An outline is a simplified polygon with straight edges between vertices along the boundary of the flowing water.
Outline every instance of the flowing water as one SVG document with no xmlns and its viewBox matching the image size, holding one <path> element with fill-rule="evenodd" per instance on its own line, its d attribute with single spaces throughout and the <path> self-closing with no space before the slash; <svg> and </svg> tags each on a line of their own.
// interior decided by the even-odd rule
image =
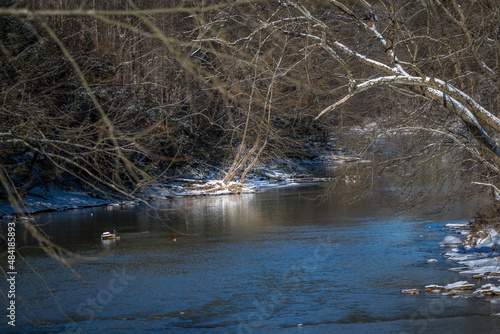
<svg viewBox="0 0 500 334">
<path fill-rule="evenodd" d="M 422 288 L 428 284 L 445 284 L 469 278 L 449 269 L 457 265 L 446 260 L 439 243 L 448 231 L 443 226 L 448 222 L 469 218 L 473 212 L 463 203 L 443 212 L 438 206 L 432 213 L 395 214 L 391 204 L 395 199 L 390 190 L 382 188 L 355 205 L 343 206 L 336 197 L 322 201 L 318 197 L 325 192 L 320 185 L 272 189 L 258 194 L 188 198 L 157 202 L 155 210 L 142 206 L 108 210 L 102 207 L 46 214 L 37 218 L 37 223 L 46 223 L 44 230 L 54 242 L 79 255 L 93 259 L 67 257 L 69 268 L 35 248 L 25 247 L 19 249 L 17 284 L 17 331 L 10 330 L 5 319 L 0 324 L 0 332 L 55 333 L 383 333 L 494 333 L 500 326 L 500 318 L 490 315 L 500 312 L 500 303 L 483 298 L 449 298 L 439 294 L 401 295 L 401 288 Z M 114 230 L 122 237 L 119 241 L 101 242 L 100 233 Z M 437 263 L 427 263 L 430 258 L 438 259 Z"/>
</svg>

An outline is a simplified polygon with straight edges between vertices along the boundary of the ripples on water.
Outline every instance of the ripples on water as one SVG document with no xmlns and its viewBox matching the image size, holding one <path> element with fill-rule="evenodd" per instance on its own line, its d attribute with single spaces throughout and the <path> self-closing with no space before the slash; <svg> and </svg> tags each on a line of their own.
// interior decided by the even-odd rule
<svg viewBox="0 0 500 334">
<path fill-rule="evenodd" d="M 26 262 L 19 261 L 18 327 L 29 333 L 84 333 L 331 333 L 466 333 L 487 333 L 499 326 L 499 319 L 489 315 L 500 312 L 499 304 L 478 298 L 454 299 L 424 293 L 418 296 L 400 295 L 403 288 L 422 288 L 428 284 L 447 284 L 464 278 L 449 269 L 453 264 L 446 261 L 438 244 L 445 234 L 445 222 L 469 217 L 470 212 L 464 209 L 448 212 L 444 217 L 426 215 L 394 216 L 383 199 L 384 193 L 378 193 L 353 206 L 341 207 L 336 198 L 322 203 L 317 198 L 324 190 L 316 185 L 277 189 L 250 195 L 187 198 L 158 203 L 159 212 L 142 207 L 108 210 L 96 208 L 43 215 L 38 221 L 51 223 L 44 228 L 55 242 L 78 254 L 100 257 L 95 261 L 72 260 L 74 269 L 81 275 L 81 281 L 59 263 L 35 249 L 19 249 Z M 121 240 L 104 246 L 99 239 L 100 233 L 114 229 L 118 230 Z M 439 259 L 437 263 L 427 263 L 430 258 Z"/>
</svg>

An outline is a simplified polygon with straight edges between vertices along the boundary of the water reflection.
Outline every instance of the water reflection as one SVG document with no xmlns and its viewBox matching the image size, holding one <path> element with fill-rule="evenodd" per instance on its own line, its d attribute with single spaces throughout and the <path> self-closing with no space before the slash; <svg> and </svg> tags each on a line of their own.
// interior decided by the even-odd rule
<svg viewBox="0 0 500 334">
<path fill-rule="evenodd" d="M 195 199 L 189 198 L 183 198 L 176 200 L 172 203 L 173 210 L 178 219 L 185 222 L 185 232 L 191 228 L 191 232 L 196 233 L 216 233 L 237 228 L 245 229 L 252 226 L 259 225 L 263 218 L 261 212 L 255 209 L 256 198 L 256 194 L 243 194 L 234 196 L 227 195 L 221 196 L 207 196 Z M 168 218 L 168 214 L 163 216 Z M 175 222 L 175 218 L 170 220 Z"/>
<path fill-rule="evenodd" d="M 76 261 L 72 265 L 79 277 L 40 251 L 29 249 L 20 250 L 26 260 L 20 267 L 19 298 L 22 302 L 20 324 L 26 332 L 63 332 L 75 326 L 88 332 L 135 333 L 144 331 L 214 333 L 289 333 L 300 328 L 301 332 L 414 332 L 423 328 L 424 310 L 432 311 L 435 322 L 425 323 L 426 329 L 462 331 L 463 322 L 455 319 L 484 319 L 478 330 L 494 328 L 490 315 L 493 311 L 500 312 L 497 305 L 477 299 L 441 300 L 437 295 L 402 296 L 399 289 L 449 283 L 460 280 L 459 274 L 449 270 L 451 265 L 443 258 L 438 244 L 445 234 L 443 218 L 436 215 L 394 216 L 385 204 L 393 196 L 386 191 L 377 193 L 352 206 L 342 206 L 337 197 L 325 202 L 318 199 L 324 189 L 315 186 L 271 190 L 263 193 L 228 196 L 185 198 L 158 202 L 155 209 L 144 206 L 114 210 L 96 208 L 49 214 L 39 219 L 48 235 L 66 248 L 84 255 L 98 257 L 93 261 Z M 463 206 L 447 213 L 447 220 L 466 218 L 470 213 Z M 119 241 L 100 240 L 101 233 L 116 229 L 121 237 Z M 127 285 L 117 293 L 120 279 Z M 427 263 L 428 258 L 440 259 L 437 263 Z"/>
<path fill-rule="evenodd" d="M 116 240 L 109 240 L 101 239 L 101 242 L 104 248 L 109 248 L 117 242 L 118 240 L 114 239 Z"/>
</svg>

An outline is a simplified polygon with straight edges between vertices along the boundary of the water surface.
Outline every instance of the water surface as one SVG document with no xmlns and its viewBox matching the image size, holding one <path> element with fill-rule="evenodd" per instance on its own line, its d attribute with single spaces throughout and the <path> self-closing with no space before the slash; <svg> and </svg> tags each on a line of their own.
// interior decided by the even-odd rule
<svg viewBox="0 0 500 334">
<path fill-rule="evenodd" d="M 471 209 L 463 203 L 443 212 L 440 207 L 428 211 L 396 215 L 391 205 L 396 199 L 390 190 L 382 188 L 355 205 L 345 206 L 334 196 L 325 202 L 317 198 L 325 191 L 319 185 L 275 189 L 248 195 L 187 198 L 157 202 L 158 211 L 144 206 L 115 209 L 95 208 L 47 214 L 37 218 L 53 241 L 70 251 L 94 260 L 69 257 L 70 269 L 37 249 L 25 247 L 19 250 L 25 260 L 18 260 L 18 328 L 27 333 L 292 333 L 470 333 L 491 333 L 500 327 L 500 319 L 490 315 L 500 312 L 500 304 L 483 298 L 450 298 L 426 293 L 416 296 L 401 295 L 401 288 L 422 288 L 428 284 L 445 284 L 468 278 L 448 269 L 455 265 L 444 259 L 437 243 L 445 237 L 445 223 L 470 217 Z M 121 240 L 103 244 L 98 235 L 114 229 L 118 230 Z M 430 258 L 438 259 L 438 263 L 427 263 Z M 4 320 L 0 329 L 8 329 Z"/>
</svg>

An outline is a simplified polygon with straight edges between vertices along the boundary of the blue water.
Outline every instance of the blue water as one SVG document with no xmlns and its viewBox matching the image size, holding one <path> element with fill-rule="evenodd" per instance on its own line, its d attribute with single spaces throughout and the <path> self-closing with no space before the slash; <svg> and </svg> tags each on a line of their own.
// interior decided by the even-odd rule
<svg viewBox="0 0 500 334">
<path fill-rule="evenodd" d="M 248 195 L 189 198 L 157 202 L 155 210 L 144 206 L 114 210 L 96 208 L 48 214 L 36 218 L 53 241 L 70 251 L 87 258 L 66 257 L 70 265 L 66 267 L 37 248 L 25 247 L 18 250 L 24 259 L 18 259 L 18 307 L 16 332 L 37 333 L 364 333 L 494 333 L 500 326 L 500 319 L 490 315 L 500 312 L 500 303 L 482 298 L 451 298 L 424 292 L 417 296 L 401 295 L 401 288 L 421 288 L 429 284 L 445 284 L 469 278 L 449 269 L 457 265 L 447 261 L 438 245 L 447 232 L 444 225 L 448 222 L 470 217 L 471 211 L 463 205 L 433 214 L 422 212 L 396 215 L 391 207 L 394 200 L 390 191 L 375 191 L 373 195 L 354 205 L 344 206 L 336 196 L 324 202 L 318 198 L 325 190 L 317 185 L 276 189 Z M 117 229 L 121 240 L 104 245 L 99 238 L 101 232 Z M 0 331 L 10 332 L 5 320 L 1 322 Z M 427 263 L 430 258 L 438 258 L 438 263 Z"/>
</svg>

